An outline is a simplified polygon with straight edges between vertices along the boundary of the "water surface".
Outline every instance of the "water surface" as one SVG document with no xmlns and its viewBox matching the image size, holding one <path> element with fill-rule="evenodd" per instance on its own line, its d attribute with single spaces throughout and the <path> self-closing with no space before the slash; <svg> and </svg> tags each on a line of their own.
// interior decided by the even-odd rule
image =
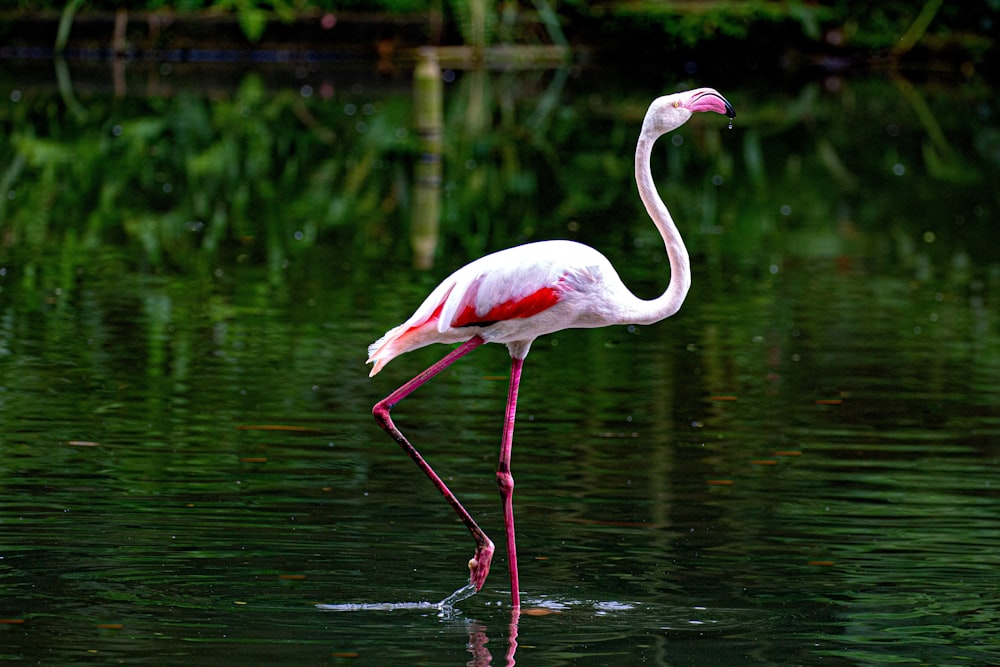
<svg viewBox="0 0 1000 667">
<path fill-rule="evenodd" d="M 407 211 L 367 197 L 405 187 L 405 156 L 389 144 L 362 185 L 345 171 L 319 174 L 341 212 L 290 205 L 280 183 L 269 207 L 246 208 L 246 235 L 223 236 L 219 247 L 187 238 L 100 235 L 96 246 L 52 223 L 49 244 L 26 237 L 22 201 L 36 204 L 41 172 L 31 156 L 18 174 L 4 213 L 20 235 L 3 247 L 0 309 L 0 659 L 63 663 L 81 660 L 389 664 L 673 664 L 926 662 L 986 664 L 1000 659 L 998 459 L 1000 436 L 1000 263 L 990 240 L 998 202 L 982 184 L 996 178 L 995 111 L 972 91 L 916 87 L 932 109 L 958 94 L 972 97 L 962 112 L 939 114 L 944 146 L 907 109 L 907 90 L 889 79 L 847 81 L 840 93 L 815 83 L 778 93 L 803 106 L 782 117 L 749 89 L 726 91 L 741 115 L 733 132 L 700 119 L 664 145 L 657 179 L 692 248 L 695 284 L 681 313 L 658 326 L 563 332 L 537 341 L 525 367 L 513 460 L 524 609 L 512 619 L 502 545 L 483 592 L 444 609 L 436 604 L 465 583 L 473 543 L 446 504 L 370 418 L 371 404 L 445 352 L 431 347 L 397 359 L 372 380 L 364 363 L 366 345 L 406 316 L 441 276 L 479 252 L 537 237 L 579 237 L 605 250 L 637 292 L 652 296 L 668 279 L 655 233 L 633 202 L 609 225 L 608 212 L 635 198 L 629 174 L 637 104 L 611 105 L 614 89 L 591 91 L 586 76 L 562 90 L 534 81 L 561 103 L 547 122 L 569 136 L 600 135 L 579 149 L 555 143 L 567 166 L 553 167 L 548 144 L 524 142 L 518 171 L 503 147 L 527 119 L 473 139 L 459 133 L 451 149 L 438 265 L 428 273 L 408 267 Z M 504 539 L 494 476 L 509 359 L 504 349 L 487 345 L 396 407 L 397 421 L 500 546 Z M 346 115 L 353 131 L 368 99 L 369 126 L 405 124 L 406 98 L 377 88 L 306 103 L 326 123 Z M 121 104 L 138 118 L 89 118 L 72 127 L 83 136 L 136 127 L 146 112 Z M 188 201 L 149 201 L 148 219 L 201 210 L 197 188 Z M 23 134 L 32 115 L 15 106 L 13 128 Z M 157 199 L 176 175 L 162 164 Z M 859 157 L 859 147 L 877 140 L 881 155 Z M 498 105 L 511 81 L 492 80 Z M 555 176 L 589 184 L 586 197 Z M 362 213 L 356 226 L 340 221 L 344 211 Z M 290 218 L 271 227 L 265 217 L 284 211 Z M 354 144 L 337 149 L 354 165 Z M 265 242 L 253 226 L 277 230 Z M 4 147 L 15 158 L 27 143 Z"/>
</svg>

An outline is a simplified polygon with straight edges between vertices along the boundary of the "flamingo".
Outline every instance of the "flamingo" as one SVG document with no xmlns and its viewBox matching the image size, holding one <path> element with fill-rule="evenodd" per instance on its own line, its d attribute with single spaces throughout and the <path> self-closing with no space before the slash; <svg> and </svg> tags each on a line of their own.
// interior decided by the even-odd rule
<svg viewBox="0 0 1000 667">
<path fill-rule="evenodd" d="M 623 283 L 610 261 L 594 248 L 569 240 L 551 240 L 529 243 L 490 254 L 461 267 L 440 283 L 406 321 L 391 329 L 368 348 L 371 377 L 377 374 L 393 357 L 435 343 L 462 344 L 373 406 L 373 414 L 377 422 L 404 450 L 444 496 L 469 530 L 476 544 L 474 556 L 468 561 L 470 593 L 480 591 L 487 577 L 495 548 L 493 543 L 432 468 L 394 424 L 389 411 L 423 384 L 477 347 L 488 342 L 506 344 L 512 360 L 498 468 L 496 475 L 503 509 L 513 609 L 521 607 L 512 501 L 514 485 L 510 467 L 517 398 L 522 366 L 533 341 L 539 336 L 570 328 L 590 328 L 627 324 L 651 325 L 678 312 L 690 287 L 690 262 L 683 240 L 655 187 L 650 168 L 651 149 L 658 138 L 684 124 L 696 112 L 712 111 L 735 118 L 733 106 L 713 88 L 703 88 L 659 97 L 652 102 L 644 118 L 635 154 L 635 176 L 641 200 L 663 239 L 670 264 L 670 281 L 663 295 L 648 301 L 634 296 Z"/>
</svg>

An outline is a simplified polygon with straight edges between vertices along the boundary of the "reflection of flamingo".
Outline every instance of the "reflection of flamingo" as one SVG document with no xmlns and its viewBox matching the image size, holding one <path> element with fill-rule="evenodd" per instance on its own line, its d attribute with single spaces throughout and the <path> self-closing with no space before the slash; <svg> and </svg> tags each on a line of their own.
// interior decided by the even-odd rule
<svg viewBox="0 0 1000 667">
<path fill-rule="evenodd" d="M 683 125 L 695 111 L 711 111 L 735 117 L 733 107 L 715 89 L 703 88 L 656 98 L 643 120 L 635 158 L 635 174 L 641 199 L 664 240 L 671 270 L 670 283 L 661 297 L 651 300 L 640 300 L 627 289 L 608 259 L 592 248 L 572 241 L 543 241 L 515 247 L 485 256 L 459 269 L 441 283 L 404 323 L 394 328 L 369 347 L 369 363 L 373 363 L 372 377 L 396 356 L 432 343 L 462 343 L 449 354 L 377 403 L 372 411 L 378 423 L 407 453 L 439 489 L 469 529 L 476 543 L 476 555 L 469 561 L 470 585 L 480 590 L 488 574 L 495 546 L 448 488 L 395 426 L 389 410 L 429 379 L 478 346 L 486 342 L 505 343 L 513 359 L 497 477 L 503 505 L 513 606 L 520 605 L 512 500 L 513 485 L 510 460 L 518 388 L 523 362 L 535 337 L 569 328 L 589 328 L 620 324 L 652 324 L 674 314 L 680 307 L 690 286 L 690 266 L 687 251 L 668 210 L 656 192 L 650 168 L 651 148 L 658 137 Z"/>
</svg>

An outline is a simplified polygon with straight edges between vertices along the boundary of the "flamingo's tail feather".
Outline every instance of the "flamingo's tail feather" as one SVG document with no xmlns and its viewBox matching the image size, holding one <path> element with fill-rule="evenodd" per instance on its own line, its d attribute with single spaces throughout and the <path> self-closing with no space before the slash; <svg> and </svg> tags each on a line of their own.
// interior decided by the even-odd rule
<svg viewBox="0 0 1000 667">
<path fill-rule="evenodd" d="M 400 327 L 396 327 L 388 331 L 388 332 L 368 347 L 368 359 L 366 363 L 373 363 L 374 365 L 370 372 L 369 377 L 376 375 L 390 360 L 402 353 L 405 349 L 400 349 L 399 340 L 401 337 Z"/>
</svg>

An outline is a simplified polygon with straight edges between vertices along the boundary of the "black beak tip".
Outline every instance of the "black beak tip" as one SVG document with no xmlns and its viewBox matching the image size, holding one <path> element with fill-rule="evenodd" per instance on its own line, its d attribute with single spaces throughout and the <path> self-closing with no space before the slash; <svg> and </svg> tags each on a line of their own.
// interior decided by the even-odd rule
<svg viewBox="0 0 1000 667">
<path fill-rule="evenodd" d="M 731 119 L 735 119 L 736 113 L 733 107 L 728 101 L 724 101 L 725 103 L 726 115 Z"/>
</svg>

